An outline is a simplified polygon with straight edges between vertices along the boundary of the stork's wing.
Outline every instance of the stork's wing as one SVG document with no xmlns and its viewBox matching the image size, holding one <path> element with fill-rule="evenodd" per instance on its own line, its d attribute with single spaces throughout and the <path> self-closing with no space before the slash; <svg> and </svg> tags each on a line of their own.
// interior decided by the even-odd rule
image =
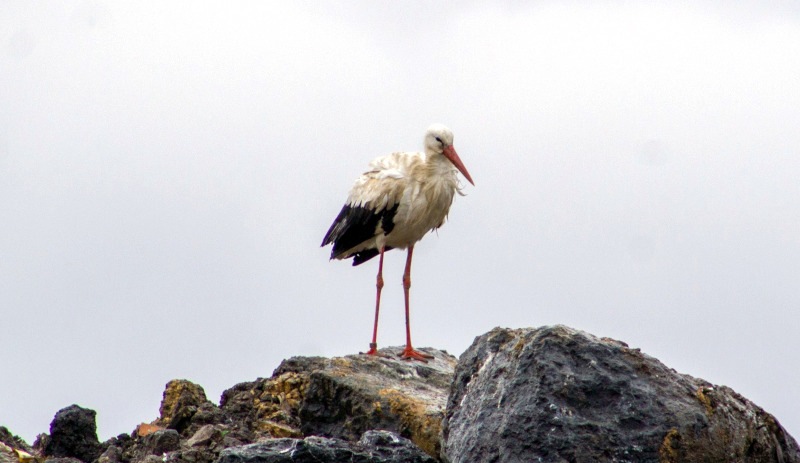
<svg viewBox="0 0 800 463">
<path fill-rule="evenodd" d="M 373 161 L 370 171 L 365 172 L 356 182 L 351 190 L 346 203 L 324 237 L 322 246 L 333 243 L 331 258 L 342 259 L 354 256 L 354 266 L 362 263 L 378 254 L 374 240 L 377 235 L 390 233 L 394 227 L 394 219 L 407 184 L 406 176 L 392 160 L 390 156 Z"/>
<path fill-rule="evenodd" d="M 393 219 L 399 204 L 395 204 L 393 208 L 373 211 L 365 207 L 346 204 L 342 209 L 327 233 L 323 241 L 322 246 L 332 243 L 331 259 L 341 259 L 355 256 L 354 265 L 362 263 L 378 254 L 379 250 L 367 243 L 380 233 L 387 234 L 394 228 Z"/>
</svg>

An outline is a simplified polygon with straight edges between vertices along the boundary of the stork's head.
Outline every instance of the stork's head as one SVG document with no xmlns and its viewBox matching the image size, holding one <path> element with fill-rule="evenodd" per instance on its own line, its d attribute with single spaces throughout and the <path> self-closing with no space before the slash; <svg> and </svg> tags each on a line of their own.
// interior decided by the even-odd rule
<svg viewBox="0 0 800 463">
<path fill-rule="evenodd" d="M 424 142 L 426 153 L 432 153 L 444 155 L 464 176 L 470 183 L 474 185 L 474 183 L 466 168 L 453 147 L 453 141 L 454 137 L 451 130 L 441 124 L 433 124 L 428 129 L 425 136 Z"/>
</svg>

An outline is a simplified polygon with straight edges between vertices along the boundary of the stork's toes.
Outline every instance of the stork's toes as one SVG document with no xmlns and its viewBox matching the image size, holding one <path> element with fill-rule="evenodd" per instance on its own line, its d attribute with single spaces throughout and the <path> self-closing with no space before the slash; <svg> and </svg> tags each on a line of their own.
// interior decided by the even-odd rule
<svg viewBox="0 0 800 463">
<path fill-rule="evenodd" d="M 435 357 L 432 355 L 426 354 L 416 350 L 409 346 L 408 345 L 400 355 L 399 353 L 399 357 L 406 360 L 416 360 L 421 361 L 427 363 L 429 359 L 433 359 Z"/>
<path fill-rule="evenodd" d="M 370 343 L 370 348 L 366 353 L 362 352 L 360 352 L 360 354 L 369 355 L 379 357 L 385 357 L 385 355 L 378 352 L 376 344 Z"/>
</svg>

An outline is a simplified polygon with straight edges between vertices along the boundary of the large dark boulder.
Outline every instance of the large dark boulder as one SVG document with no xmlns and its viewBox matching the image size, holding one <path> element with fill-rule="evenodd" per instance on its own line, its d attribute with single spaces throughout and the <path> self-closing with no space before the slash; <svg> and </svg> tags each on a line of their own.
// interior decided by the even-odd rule
<svg viewBox="0 0 800 463">
<path fill-rule="evenodd" d="M 563 326 L 534 329 L 496 329 L 477 338 L 459 360 L 443 424 L 443 459 L 452 462 L 653 462 L 666 463 L 689 462 L 770 462 L 781 463 L 800 462 L 800 449 L 774 417 L 729 388 L 677 373 L 657 360 L 621 342 L 595 336 Z"/>
<path fill-rule="evenodd" d="M 216 463 L 338 463 L 342 462 L 361 463 L 435 463 L 435 460 L 423 452 L 408 440 L 388 431 L 368 431 L 355 443 L 336 438 L 308 437 L 304 439 L 288 438 L 269 439 L 256 444 L 224 449 Z"/>
<path fill-rule="evenodd" d="M 43 439 L 44 443 L 42 454 L 47 457 L 72 457 L 87 463 L 91 462 L 101 454 L 101 447 L 96 434 L 96 411 L 72 405 L 58 411 L 51 423 L 49 438 Z"/>
</svg>

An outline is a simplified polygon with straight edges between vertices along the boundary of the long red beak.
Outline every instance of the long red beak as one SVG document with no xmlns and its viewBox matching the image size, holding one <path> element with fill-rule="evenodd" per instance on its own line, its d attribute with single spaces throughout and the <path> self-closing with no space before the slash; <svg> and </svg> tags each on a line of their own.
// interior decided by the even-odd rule
<svg viewBox="0 0 800 463">
<path fill-rule="evenodd" d="M 453 146 L 449 145 L 444 148 L 443 153 L 446 158 L 452 162 L 455 167 L 459 170 L 470 183 L 474 186 L 474 183 L 471 177 L 463 163 L 460 159 Z"/>
</svg>

